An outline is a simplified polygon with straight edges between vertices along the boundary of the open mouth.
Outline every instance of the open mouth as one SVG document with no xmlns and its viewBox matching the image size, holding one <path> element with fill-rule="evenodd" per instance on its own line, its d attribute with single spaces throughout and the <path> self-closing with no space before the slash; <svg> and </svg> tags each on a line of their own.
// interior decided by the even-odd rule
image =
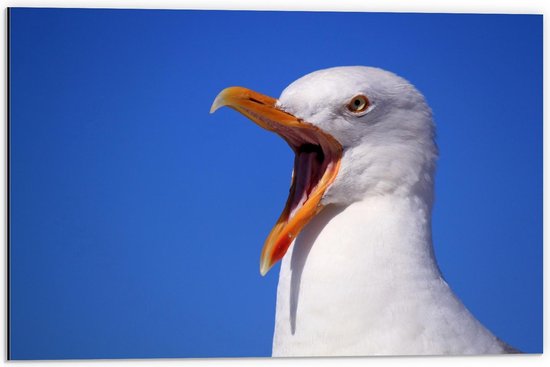
<svg viewBox="0 0 550 367">
<path fill-rule="evenodd" d="M 263 128 L 276 133 L 286 141 L 295 153 L 294 168 L 291 186 L 286 204 L 277 222 L 266 239 L 262 252 L 260 264 L 260 272 L 264 276 L 273 265 L 283 257 L 293 241 L 307 223 L 323 208 L 321 201 L 324 194 L 337 175 L 342 155 L 342 145 L 333 137 L 319 128 L 296 117 L 276 107 L 276 99 L 258 93 L 242 87 L 232 87 L 224 90 L 217 96 L 211 108 L 211 113 L 223 106 L 231 107 L 244 115 Z"/>
<path fill-rule="evenodd" d="M 301 141 L 298 146 L 291 146 L 295 153 L 293 176 L 288 198 L 284 209 L 266 241 L 262 255 L 262 265 L 261 271 L 264 275 L 272 266 L 284 256 L 288 248 L 294 239 L 308 222 L 322 209 L 321 200 L 323 195 L 328 187 L 335 179 L 339 166 L 341 155 L 338 150 L 331 149 L 330 145 L 318 143 L 317 144 Z"/>
<path fill-rule="evenodd" d="M 293 176 L 293 180 L 289 197 L 289 218 L 293 217 L 296 211 L 300 209 L 316 187 L 327 167 L 322 149 L 319 145 L 315 145 L 306 143 L 296 148 Z"/>
</svg>

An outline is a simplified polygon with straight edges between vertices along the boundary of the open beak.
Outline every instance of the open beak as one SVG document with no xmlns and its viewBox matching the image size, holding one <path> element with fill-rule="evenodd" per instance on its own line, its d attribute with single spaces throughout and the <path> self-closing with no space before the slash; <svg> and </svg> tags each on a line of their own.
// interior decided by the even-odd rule
<svg viewBox="0 0 550 367">
<path fill-rule="evenodd" d="M 210 111 L 212 113 L 223 106 L 228 106 L 241 113 L 263 128 L 276 133 L 286 141 L 295 153 L 294 169 L 290 191 L 284 210 L 266 240 L 262 251 L 260 263 L 260 271 L 263 276 L 269 271 L 276 262 L 282 259 L 292 242 L 308 222 L 318 213 L 322 210 L 321 200 L 325 192 L 334 180 L 338 172 L 342 155 L 342 146 L 334 137 L 317 127 L 294 116 L 280 109 L 276 105 L 277 100 L 242 87 L 231 87 L 223 90 L 215 99 Z"/>
</svg>

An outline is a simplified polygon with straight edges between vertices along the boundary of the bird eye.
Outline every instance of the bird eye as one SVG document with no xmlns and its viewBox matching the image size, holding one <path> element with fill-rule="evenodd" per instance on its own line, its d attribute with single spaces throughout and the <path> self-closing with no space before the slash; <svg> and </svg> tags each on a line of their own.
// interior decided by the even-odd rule
<svg viewBox="0 0 550 367">
<path fill-rule="evenodd" d="M 353 97 L 347 107 L 350 112 L 357 113 L 364 112 L 370 105 L 370 103 L 367 97 L 363 95 L 358 95 L 354 97 Z"/>
</svg>

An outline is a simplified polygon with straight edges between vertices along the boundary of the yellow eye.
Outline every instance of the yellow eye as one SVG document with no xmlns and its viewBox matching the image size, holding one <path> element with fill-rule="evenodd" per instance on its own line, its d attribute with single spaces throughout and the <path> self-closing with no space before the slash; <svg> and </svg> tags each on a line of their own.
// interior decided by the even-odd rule
<svg viewBox="0 0 550 367">
<path fill-rule="evenodd" d="M 367 97 L 363 95 L 358 95 L 354 97 L 353 97 L 347 107 L 350 111 L 355 113 L 364 112 L 370 105 L 370 103 Z"/>
</svg>

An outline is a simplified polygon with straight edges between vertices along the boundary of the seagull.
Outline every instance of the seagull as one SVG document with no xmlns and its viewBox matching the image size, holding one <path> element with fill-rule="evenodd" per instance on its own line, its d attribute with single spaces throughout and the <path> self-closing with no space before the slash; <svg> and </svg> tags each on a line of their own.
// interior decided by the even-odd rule
<svg viewBox="0 0 550 367">
<path fill-rule="evenodd" d="M 281 215 L 265 241 L 260 260 L 260 271 L 263 276 L 281 259 L 278 285 L 272 355 L 276 357 L 309 356 L 422 355 L 468 355 L 514 353 L 518 351 L 497 338 L 472 315 L 445 281 L 434 256 L 431 228 L 435 168 L 438 155 L 432 112 L 423 95 L 408 81 L 390 72 L 378 68 L 362 66 L 344 66 L 315 71 L 293 82 L 276 99 L 242 87 L 227 87 L 214 99 L 211 114 L 224 105 L 236 110 L 263 128 L 277 134 L 286 141 L 295 154 L 293 175 L 288 198 Z"/>
</svg>

